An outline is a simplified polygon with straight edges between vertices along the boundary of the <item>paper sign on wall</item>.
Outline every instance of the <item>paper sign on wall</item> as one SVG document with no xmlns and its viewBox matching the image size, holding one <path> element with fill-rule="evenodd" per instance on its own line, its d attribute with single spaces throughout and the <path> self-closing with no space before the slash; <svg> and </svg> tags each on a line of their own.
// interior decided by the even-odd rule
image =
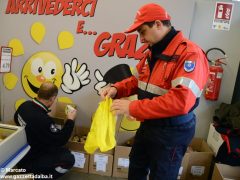
<svg viewBox="0 0 240 180">
<path fill-rule="evenodd" d="M 229 31 L 230 30 L 230 26 L 233 12 L 233 8 L 234 4 L 232 3 L 220 2 L 216 2 L 215 10 L 214 15 L 212 28 L 218 30 L 225 30 Z"/>
<path fill-rule="evenodd" d="M 10 47 L 1 47 L 0 52 L 0 72 L 10 72 L 11 70 L 12 53 L 12 48 Z"/>
</svg>

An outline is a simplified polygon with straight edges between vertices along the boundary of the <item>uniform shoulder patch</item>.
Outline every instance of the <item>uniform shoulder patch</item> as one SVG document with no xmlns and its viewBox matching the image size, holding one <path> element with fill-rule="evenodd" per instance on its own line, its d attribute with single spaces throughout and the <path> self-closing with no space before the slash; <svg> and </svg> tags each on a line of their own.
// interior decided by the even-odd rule
<svg viewBox="0 0 240 180">
<path fill-rule="evenodd" d="M 196 62 L 192 60 L 185 60 L 184 65 L 184 70 L 187 72 L 192 72 L 195 68 Z"/>
</svg>

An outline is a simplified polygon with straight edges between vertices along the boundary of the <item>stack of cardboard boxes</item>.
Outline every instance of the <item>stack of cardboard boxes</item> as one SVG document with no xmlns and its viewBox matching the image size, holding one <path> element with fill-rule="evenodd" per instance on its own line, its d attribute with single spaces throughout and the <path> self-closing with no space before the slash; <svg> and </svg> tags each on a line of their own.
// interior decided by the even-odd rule
<svg viewBox="0 0 240 180">
<path fill-rule="evenodd" d="M 215 163 L 212 175 L 212 180 L 239 180 L 240 178 L 240 166 L 231 166 L 224 164 Z M 209 146 L 213 151 L 215 156 L 216 156 L 220 147 L 223 143 L 224 142 L 221 136 L 215 129 L 215 128 L 211 122 L 207 139 L 207 142 Z"/>
<path fill-rule="evenodd" d="M 75 162 L 74 166 L 72 170 L 74 171 L 86 173 L 95 174 L 106 176 L 111 176 L 112 174 L 113 154 L 113 150 L 106 152 L 102 153 L 98 151 L 97 151 L 93 154 L 88 154 L 84 149 L 85 140 L 84 140 L 87 135 L 89 131 L 89 128 L 83 127 L 77 127 L 77 125 L 74 129 L 74 132 L 72 136 L 66 146 L 71 150 L 75 157 Z M 75 137 L 79 137 L 79 141 L 74 140 Z M 83 141 L 82 137 L 84 137 Z"/>
<path fill-rule="evenodd" d="M 129 154 L 131 150 L 131 142 L 135 135 L 135 132 L 122 131 L 118 131 L 116 138 L 117 144 L 115 148 L 114 155 L 113 172 L 112 176 L 115 177 L 127 178 L 128 174 L 129 162 Z"/>
<path fill-rule="evenodd" d="M 117 144 L 115 149 L 109 151 L 104 153 L 97 151 L 93 154 L 88 154 L 84 149 L 84 140 L 80 140 L 78 141 L 74 140 L 74 136 L 81 137 L 86 137 L 90 129 L 87 127 L 81 127 L 75 126 L 72 136 L 66 146 L 71 150 L 75 157 L 76 161 L 73 170 L 79 172 L 95 174 L 106 176 L 111 176 L 121 178 L 127 178 L 128 173 L 129 161 L 129 154 L 131 150 L 130 142 L 131 142 L 135 135 L 135 132 L 129 131 L 121 131 L 120 129 L 121 119 L 124 117 L 118 117 L 116 129 L 116 138 Z M 187 151 L 184 156 L 179 173 L 178 179 L 185 180 L 203 180 L 210 179 L 212 174 L 212 180 L 235 179 L 240 179 L 240 166 L 236 167 L 231 166 L 217 163 L 213 164 L 214 155 L 216 155 L 220 146 L 223 142 L 221 135 L 217 132 L 212 123 L 210 125 L 207 142 L 203 139 L 199 138 L 194 138 L 191 143 Z M 65 111 L 66 107 L 69 103 L 57 102 L 52 108 L 51 115 L 60 128 L 65 123 L 66 115 Z M 76 107 L 74 104 L 70 104 L 71 106 Z M 11 120 L 9 124 L 13 124 Z"/>
<path fill-rule="evenodd" d="M 206 142 L 206 141 L 200 138 L 193 138 L 192 142 L 190 143 L 188 151 L 185 154 L 182 162 L 183 172 L 181 176 L 180 174 L 180 179 L 195 180 L 207 180 L 210 174 L 210 170 L 212 162 L 213 157 L 213 153 L 212 151 Z"/>
<path fill-rule="evenodd" d="M 114 150 L 102 153 L 98 151 L 97 151 L 93 154 L 89 154 L 84 150 L 84 146 L 86 138 L 90 129 L 91 128 L 85 127 L 75 126 L 71 137 L 66 145 L 67 149 L 68 147 L 74 155 L 75 157 L 75 162 L 74 166 L 72 170 L 74 171 L 86 173 L 96 174 L 106 176 L 112 176 L 112 172 L 113 158 Z M 57 102 L 52 106 L 52 110 L 49 115 L 53 117 L 55 122 L 61 128 L 62 125 L 64 125 L 66 119 L 66 115 L 65 111 L 67 105 L 72 105 L 70 106 L 76 107 L 76 105 L 62 102 Z M 74 138 L 77 137 L 78 139 Z"/>
<path fill-rule="evenodd" d="M 127 178 L 128 173 L 129 161 L 129 155 L 131 148 L 128 142 L 132 140 L 135 136 L 135 132 L 125 131 L 119 131 L 121 121 L 121 117 L 117 119 L 116 135 L 116 139 L 117 143 L 116 148 L 112 150 L 104 153 L 98 151 L 93 154 L 88 154 L 84 149 L 84 142 L 80 142 L 72 141 L 72 138 L 68 142 L 67 146 L 74 154 L 77 160 L 74 166 L 73 170 L 81 172 L 101 175 L 106 176 L 110 176 L 122 178 Z M 178 179 L 185 179 L 194 180 L 192 179 L 203 180 L 208 179 L 211 172 L 211 166 L 213 158 L 214 153 L 206 142 L 206 141 L 200 138 L 194 138 L 191 143 L 183 159 L 181 167 L 179 171 L 179 175 Z M 65 116 L 64 110 L 67 104 L 63 103 L 59 103 L 55 106 L 56 108 L 52 114 L 61 125 Z M 86 136 L 89 131 L 89 128 L 79 127 L 75 127 L 72 137 L 73 137 L 76 135 L 79 137 Z"/>
<path fill-rule="evenodd" d="M 90 155 L 89 169 L 89 173 L 91 174 L 94 174 L 106 176 L 112 176 L 112 172 L 113 156 L 113 150 L 102 153 L 100 152 L 95 152 L 95 153 Z"/>
<path fill-rule="evenodd" d="M 89 172 L 89 155 L 84 149 L 84 140 L 74 140 L 74 137 L 86 137 L 89 131 L 89 128 L 81 127 L 77 127 L 77 125 L 74 129 L 72 136 L 69 140 L 69 141 L 66 146 L 70 149 L 75 158 L 75 162 L 73 170 L 75 171 L 87 173 Z"/>
</svg>

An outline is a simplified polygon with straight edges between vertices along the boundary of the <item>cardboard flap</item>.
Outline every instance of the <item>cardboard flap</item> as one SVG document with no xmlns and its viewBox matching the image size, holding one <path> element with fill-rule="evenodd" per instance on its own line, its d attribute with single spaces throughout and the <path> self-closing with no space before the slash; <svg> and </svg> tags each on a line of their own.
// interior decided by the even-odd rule
<svg viewBox="0 0 240 180">
<path fill-rule="evenodd" d="M 75 126 L 74 129 L 74 135 L 78 135 L 79 137 L 83 136 L 87 136 L 90 130 L 90 128 L 86 127 Z"/>
<path fill-rule="evenodd" d="M 127 173 L 128 172 L 128 168 L 119 166 L 118 165 L 117 169 L 122 172 Z"/>
<path fill-rule="evenodd" d="M 199 152 L 204 152 L 213 153 L 213 152 L 205 141 L 201 138 L 193 138 L 192 143 L 191 141 L 190 146 L 194 151 Z"/>
<path fill-rule="evenodd" d="M 135 136 L 136 133 L 135 132 L 123 131 L 122 132 L 118 132 L 116 140 L 117 141 L 117 145 L 123 146 L 127 144 L 126 143 L 130 140 L 132 140 Z"/>
<path fill-rule="evenodd" d="M 201 150 L 202 152 L 206 152 L 213 153 L 212 149 L 211 149 L 205 141 L 203 141 L 201 145 Z"/>
<path fill-rule="evenodd" d="M 216 163 L 215 165 L 217 168 L 220 174 L 223 178 L 233 179 L 235 180 L 239 180 L 240 178 L 240 166 L 231 166 L 223 164 L 218 164 Z"/>
<path fill-rule="evenodd" d="M 77 142 L 69 141 L 66 146 L 70 149 L 74 151 L 81 151 L 85 152 L 84 147 L 84 143 Z"/>
<path fill-rule="evenodd" d="M 85 127 L 75 126 L 73 131 L 72 135 L 67 144 L 67 147 L 74 151 L 84 151 L 85 153 L 84 146 L 85 142 L 84 141 L 82 142 L 77 142 L 72 140 L 74 136 L 78 136 L 80 140 L 82 136 L 87 136 L 88 132 L 89 132 L 89 128 Z"/>
<path fill-rule="evenodd" d="M 78 108 L 77 107 L 75 104 L 60 102 L 58 101 L 54 103 L 53 104 L 50 109 L 51 109 L 51 112 L 49 114 L 50 116 L 61 119 L 66 119 L 66 115 L 65 110 L 67 105 L 70 105 L 74 107 L 74 108 Z"/>
</svg>

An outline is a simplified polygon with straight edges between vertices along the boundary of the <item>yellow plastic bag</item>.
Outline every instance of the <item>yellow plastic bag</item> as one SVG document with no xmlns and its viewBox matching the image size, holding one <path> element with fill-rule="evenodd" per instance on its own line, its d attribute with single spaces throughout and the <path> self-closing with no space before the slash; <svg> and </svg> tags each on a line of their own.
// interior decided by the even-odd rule
<svg viewBox="0 0 240 180">
<path fill-rule="evenodd" d="M 90 131 L 88 134 L 84 148 L 89 154 L 93 153 L 99 148 L 101 152 L 105 152 L 115 147 L 116 143 L 115 137 L 116 119 L 116 118 L 110 110 L 112 103 L 112 99 L 108 98 L 107 97 L 105 101 L 100 102 L 98 107 L 93 117 L 91 126 Z"/>
</svg>

